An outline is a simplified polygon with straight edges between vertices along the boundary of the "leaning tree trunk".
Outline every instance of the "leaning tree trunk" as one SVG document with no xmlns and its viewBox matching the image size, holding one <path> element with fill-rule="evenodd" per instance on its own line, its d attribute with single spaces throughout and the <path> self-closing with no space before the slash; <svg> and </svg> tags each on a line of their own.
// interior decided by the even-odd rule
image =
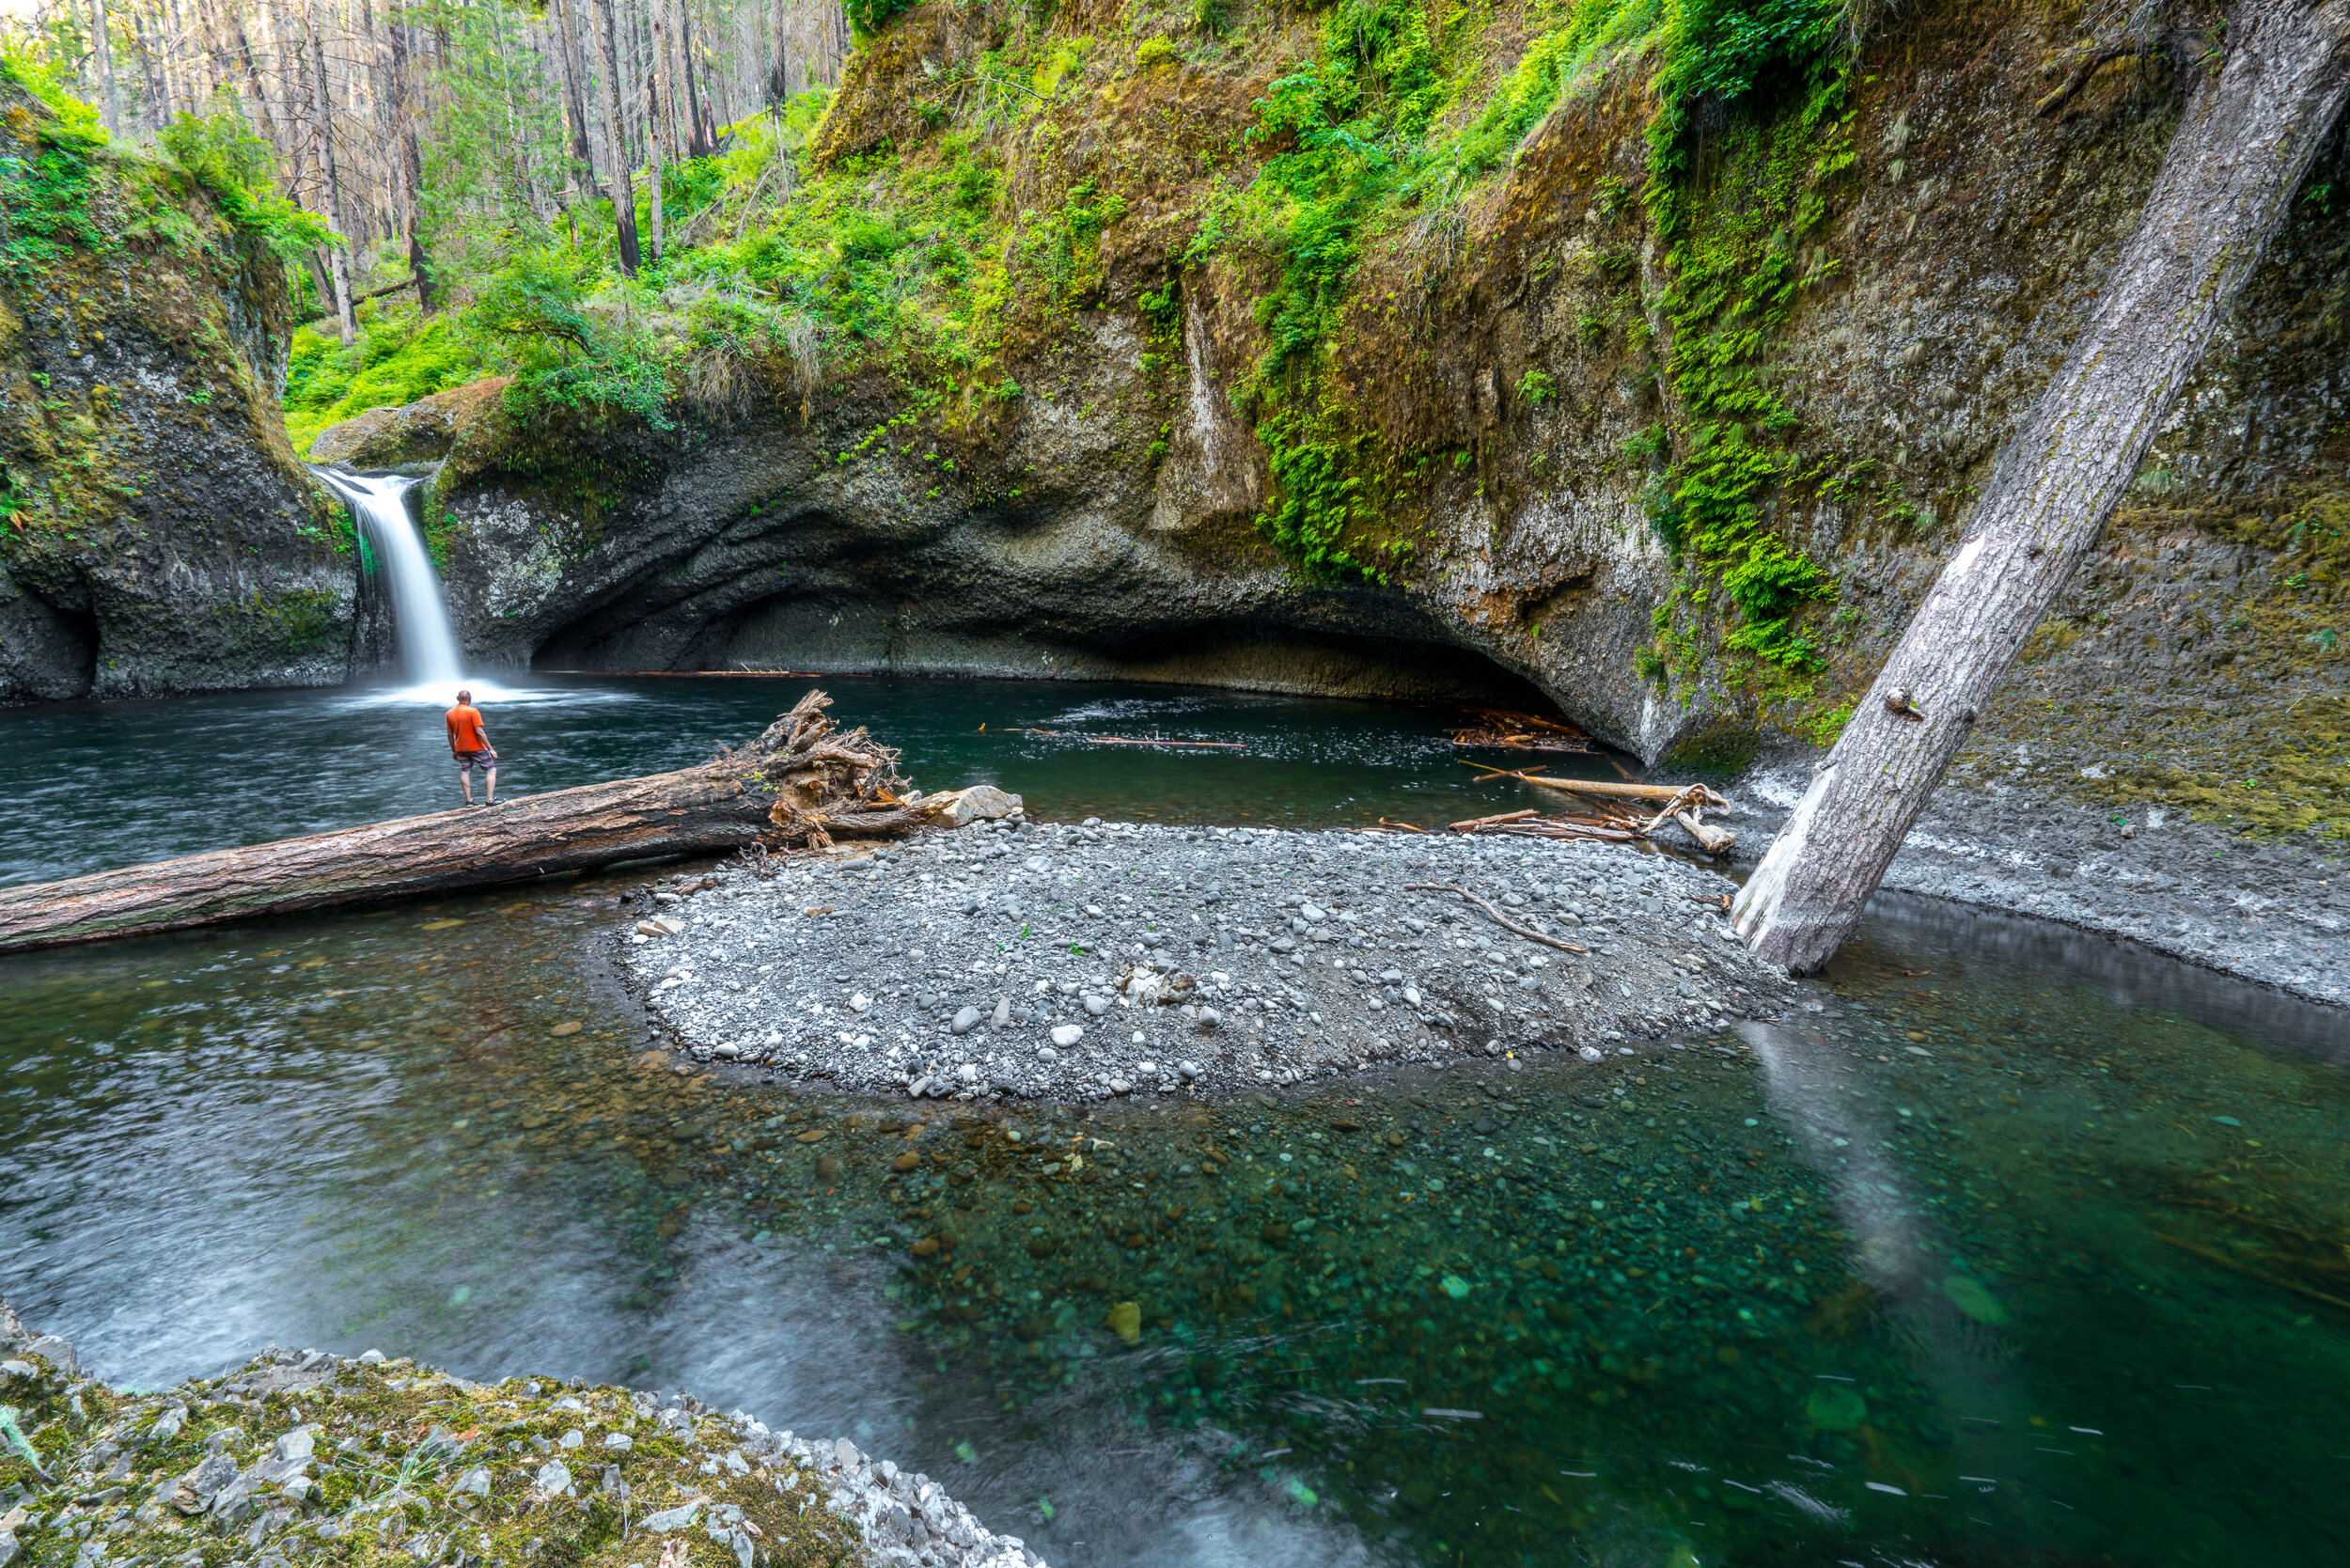
<svg viewBox="0 0 2350 1568">
<path fill-rule="evenodd" d="M 895 773 L 898 752 L 873 743 L 863 729 L 838 734 L 822 710 L 831 699 L 813 690 L 749 745 L 696 768 L 523 798 L 494 809 L 456 810 L 102 872 L 64 882 L 0 889 L 0 953 L 462 888 L 640 858 L 721 852 L 753 844 L 825 846 L 832 833 L 885 834 L 916 827 L 930 819 Z"/>
<path fill-rule="evenodd" d="M 1862 907 L 2017 652 L 2077 566 L 2132 478 L 2186 380 L 2262 255 L 2350 91 L 2350 0 L 2239 0 L 2231 14 L 2225 67 L 2189 102 L 2138 223 L 2071 354 L 1997 460 L 1966 537 L 1734 906 L 1733 920 L 1759 955 L 1798 973 L 1819 968 L 1852 932 Z"/>
</svg>

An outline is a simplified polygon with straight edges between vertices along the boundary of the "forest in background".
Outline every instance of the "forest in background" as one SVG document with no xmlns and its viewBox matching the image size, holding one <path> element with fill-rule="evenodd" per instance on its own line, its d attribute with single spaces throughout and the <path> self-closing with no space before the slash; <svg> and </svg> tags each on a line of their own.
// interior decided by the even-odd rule
<svg viewBox="0 0 2350 1568">
<path fill-rule="evenodd" d="M 780 196 L 791 180 L 777 154 L 803 141 L 852 46 L 840 0 L 43 0 L 5 21 L 10 69 L 56 103 L 87 105 L 108 140 L 174 161 L 260 206 L 275 200 L 321 221 L 276 229 L 306 324 L 297 335 L 285 400 L 298 447 L 319 429 L 367 407 L 400 403 L 516 362 L 501 349 L 499 326 L 554 330 L 552 352 L 612 360 L 612 322 L 570 319 L 610 273 L 635 279 L 711 237 L 718 195 L 741 176 Z M 640 373 L 588 391 L 645 391 Z"/>
<path fill-rule="evenodd" d="M 332 227 L 321 243 L 292 244 L 316 319 L 295 335 L 284 406 L 298 450 L 328 424 L 494 373 L 509 375 L 509 405 L 621 412 L 666 430 L 682 415 L 721 420 L 773 403 L 809 414 L 818 382 L 858 365 L 886 371 L 908 420 L 936 409 L 964 422 L 1022 397 L 1014 364 L 1067 326 L 1072 308 L 1115 297 L 1137 311 L 1154 367 L 1178 346 L 1184 278 L 1220 263 L 1263 335 L 1261 362 L 1227 390 L 1265 447 L 1275 492 L 1256 527 L 1312 574 L 1390 582 L 1425 544 L 1415 523 L 1434 462 L 1464 451 L 1380 449 L 1338 387 L 1358 258 L 1384 250 L 1431 298 L 1466 257 L 1467 217 L 1556 107 L 1622 89 L 1631 129 L 1645 123 L 1645 180 L 1605 180 L 1611 318 L 1678 405 L 1628 455 L 1657 469 L 1643 504 L 1674 555 L 1738 608 L 1737 649 L 1796 675 L 1820 662 L 1797 623 L 1828 577 L 1768 525 L 1767 493 L 1804 465 L 1766 372 L 1767 344 L 1801 291 L 1832 273 L 1813 243 L 1825 187 L 1849 162 L 1849 69 L 1877 10 L 1872 0 L 1528 0 L 1502 14 L 1410 0 L 1343 0 L 1321 9 L 1193 0 L 1088 18 L 1045 0 L 969 0 L 901 21 L 907 0 L 313 0 L 272 8 L 216 0 L 52 0 L 8 41 L 12 70 L 98 103 L 127 141 L 143 139 L 253 209 L 290 200 Z M 826 119 L 853 39 L 893 54 L 842 124 Z M 1751 167 L 1732 201 L 1706 203 L 1689 155 L 1700 123 L 1727 162 Z M 1653 297 L 1628 259 L 1637 225 L 1660 241 L 1667 285 Z M 1537 407 L 1558 393 L 1548 372 L 1529 368 L 1511 396 Z M 879 427 L 838 456 L 854 462 L 886 437 Z M 1136 131 L 1187 127 L 1155 152 Z"/>
</svg>

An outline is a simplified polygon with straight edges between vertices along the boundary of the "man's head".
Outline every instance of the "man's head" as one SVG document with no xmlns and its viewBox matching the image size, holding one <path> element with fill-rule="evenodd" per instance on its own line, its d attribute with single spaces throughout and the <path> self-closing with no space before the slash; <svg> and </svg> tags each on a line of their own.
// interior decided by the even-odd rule
<svg viewBox="0 0 2350 1568">
<path fill-rule="evenodd" d="M 457 695 L 457 699 L 460 705 L 466 705 L 471 703 L 473 699 L 470 690 L 461 690 Z"/>
</svg>

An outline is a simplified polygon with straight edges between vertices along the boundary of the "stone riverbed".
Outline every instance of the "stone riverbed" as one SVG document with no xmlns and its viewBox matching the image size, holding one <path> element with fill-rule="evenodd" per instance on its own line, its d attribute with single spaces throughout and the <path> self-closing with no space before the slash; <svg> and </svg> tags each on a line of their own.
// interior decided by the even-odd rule
<svg viewBox="0 0 2350 1568">
<path fill-rule="evenodd" d="M 1139 1093 L 1198 1095 L 1301 1081 L 1395 1061 L 1435 1062 L 1565 1049 L 1592 1059 L 1639 1040 L 1785 1007 L 1793 994 L 1786 978 L 1750 957 L 1725 922 L 1722 875 L 1644 848 L 1508 837 L 1031 823 L 1017 816 L 897 842 L 683 875 L 655 888 L 617 937 L 628 983 L 682 1052 L 847 1089 L 935 1097 L 1088 1100 Z M 1433 884 L 1469 891 L 1536 939 Z"/>
</svg>

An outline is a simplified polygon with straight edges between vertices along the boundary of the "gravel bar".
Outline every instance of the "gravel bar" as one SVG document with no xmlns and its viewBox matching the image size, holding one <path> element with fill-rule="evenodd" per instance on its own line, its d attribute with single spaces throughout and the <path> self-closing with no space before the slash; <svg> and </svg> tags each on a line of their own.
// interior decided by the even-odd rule
<svg viewBox="0 0 2350 1568">
<path fill-rule="evenodd" d="M 773 1075 L 918 1097 L 1082 1101 L 1141 1093 L 1202 1095 L 1288 1084 L 1398 1061 L 1436 1062 L 1569 1048 L 1591 1060 L 1630 1042 L 1783 1008 L 1793 987 L 1737 943 L 1720 910 L 1731 884 L 1717 873 L 1648 849 L 1512 837 L 1031 823 L 1017 816 L 890 843 L 682 875 L 645 891 L 617 940 L 630 989 L 693 1059 L 760 1064 Z M 1425 883 L 1467 890 L 1493 907 L 1487 910 Z"/>
<path fill-rule="evenodd" d="M 86 1374 L 67 1341 L 35 1333 L 0 1307 L 0 1568 L 287 1568 L 498 1567 L 537 1562 L 586 1568 L 1044 1568 L 1019 1538 L 991 1534 L 932 1480 L 862 1454 L 846 1439 L 808 1441 L 736 1411 L 723 1415 L 688 1397 L 525 1377 L 485 1386 L 370 1351 L 352 1359 L 315 1350 L 272 1350 L 222 1375 L 145 1394 L 112 1388 Z"/>
</svg>

